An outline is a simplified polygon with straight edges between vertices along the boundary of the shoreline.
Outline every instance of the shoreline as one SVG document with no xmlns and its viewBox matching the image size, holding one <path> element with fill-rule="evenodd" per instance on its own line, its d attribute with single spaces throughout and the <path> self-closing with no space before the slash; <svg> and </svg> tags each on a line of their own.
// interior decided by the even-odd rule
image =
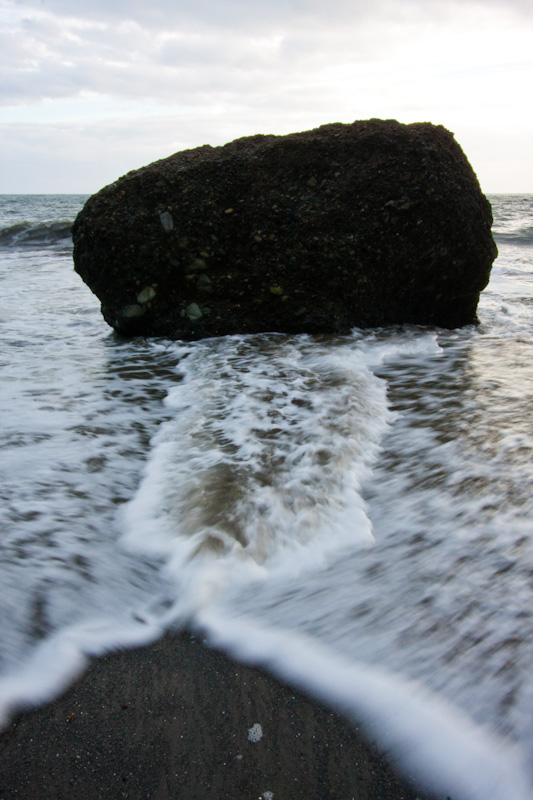
<svg viewBox="0 0 533 800">
<path fill-rule="evenodd" d="M 260 800 L 424 800 L 424 795 L 401 780 L 371 743 L 343 717 L 258 669 L 240 664 L 188 633 L 166 637 L 146 647 L 112 653 L 94 661 L 87 672 L 54 703 L 19 714 L 0 736 L 0 798 L 4 800 L 19 798 L 101 800 L 124 798 L 132 800 Z M 249 728 L 260 725 L 258 741 L 249 741 Z"/>
</svg>

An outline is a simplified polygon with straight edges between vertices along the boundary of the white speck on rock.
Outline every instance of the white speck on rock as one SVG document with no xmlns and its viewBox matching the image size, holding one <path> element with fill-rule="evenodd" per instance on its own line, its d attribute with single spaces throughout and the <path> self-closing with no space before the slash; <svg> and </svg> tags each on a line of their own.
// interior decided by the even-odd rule
<svg viewBox="0 0 533 800">
<path fill-rule="evenodd" d="M 263 734 L 262 727 L 259 723 L 255 723 L 248 731 L 248 740 L 251 742 L 256 743 L 261 740 Z"/>
</svg>

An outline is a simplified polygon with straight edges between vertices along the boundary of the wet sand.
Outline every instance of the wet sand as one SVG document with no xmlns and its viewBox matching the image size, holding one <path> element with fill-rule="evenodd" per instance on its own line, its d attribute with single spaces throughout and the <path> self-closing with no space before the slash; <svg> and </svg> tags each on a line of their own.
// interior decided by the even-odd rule
<svg viewBox="0 0 533 800">
<path fill-rule="evenodd" d="M 149 647 L 113 654 L 96 661 L 82 679 L 55 703 L 20 715 L 0 737 L 0 799 L 108 800 L 120 798 L 164 800 L 324 800 L 422 800 L 423 795 L 400 780 L 374 748 L 347 720 L 257 669 L 237 664 L 190 634 L 166 638 Z M 257 741 L 249 741 L 249 729 L 259 723 L 263 736 Z"/>
</svg>

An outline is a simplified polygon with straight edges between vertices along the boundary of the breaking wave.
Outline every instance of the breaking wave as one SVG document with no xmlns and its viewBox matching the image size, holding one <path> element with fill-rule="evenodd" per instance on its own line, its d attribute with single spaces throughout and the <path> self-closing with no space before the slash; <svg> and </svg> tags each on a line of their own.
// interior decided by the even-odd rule
<svg viewBox="0 0 533 800">
<path fill-rule="evenodd" d="M 0 247 L 7 248 L 29 248 L 64 247 L 72 247 L 71 227 L 72 220 L 51 220 L 53 221 L 35 222 L 23 221 L 0 229 Z"/>
</svg>

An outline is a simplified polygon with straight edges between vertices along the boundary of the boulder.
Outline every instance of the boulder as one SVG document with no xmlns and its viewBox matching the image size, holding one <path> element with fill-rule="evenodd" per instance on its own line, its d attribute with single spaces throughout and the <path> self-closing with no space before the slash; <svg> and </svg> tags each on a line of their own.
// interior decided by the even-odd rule
<svg viewBox="0 0 533 800">
<path fill-rule="evenodd" d="M 392 120 L 373 120 L 329 125 L 311 131 L 284 136 L 262 135 L 242 138 L 221 147 L 205 146 L 179 153 L 128 174 L 90 198 L 73 226 L 75 269 L 101 301 L 103 317 L 116 331 L 128 335 L 160 335 L 183 339 L 265 331 L 344 333 L 352 328 L 408 323 L 452 328 L 475 322 L 479 294 L 488 282 L 496 250 L 491 234 L 492 211 L 466 158 L 452 134 L 443 127 L 425 123 L 404 125 Z"/>
</svg>

